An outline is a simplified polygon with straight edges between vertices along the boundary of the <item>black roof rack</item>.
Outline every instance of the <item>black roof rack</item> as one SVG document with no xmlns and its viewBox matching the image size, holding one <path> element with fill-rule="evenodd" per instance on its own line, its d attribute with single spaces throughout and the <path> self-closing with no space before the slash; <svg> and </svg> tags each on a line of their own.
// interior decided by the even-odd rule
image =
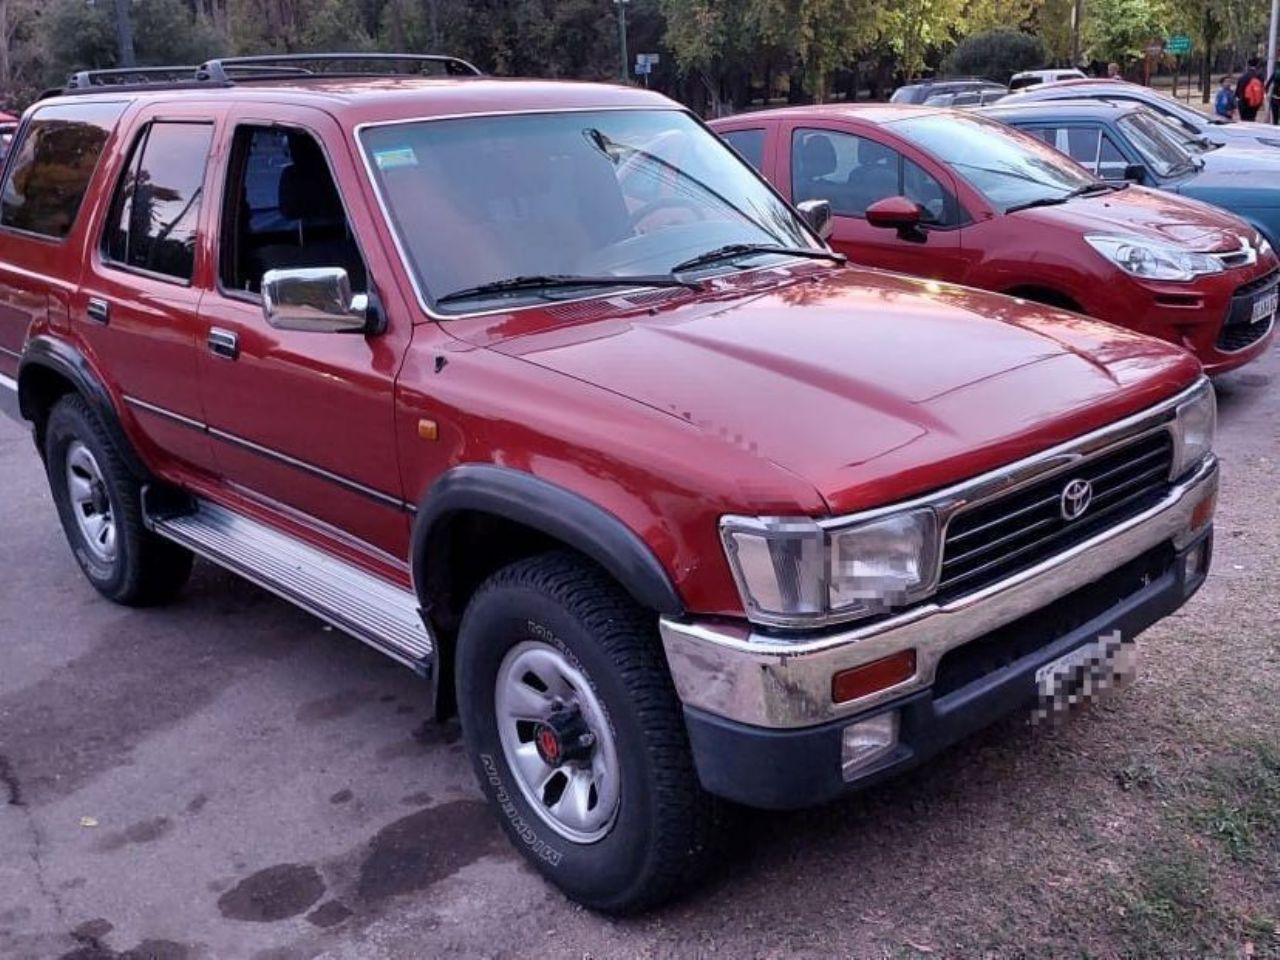
<svg viewBox="0 0 1280 960">
<path fill-rule="evenodd" d="M 77 71 L 70 76 L 64 88 L 51 94 L 81 93 L 106 87 L 123 91 L 157 88 L 225 87 L 249 81 L 340 77 L 347 78 L 390 76 L 416 74 L 434 68 L 450 76 L 479 76 L 482 72 L 467 60 L 446 55 L 344 52 L 339 53 L 261 55 L 211 59 L 199 65 L 151 66 Z"/>
</svg>

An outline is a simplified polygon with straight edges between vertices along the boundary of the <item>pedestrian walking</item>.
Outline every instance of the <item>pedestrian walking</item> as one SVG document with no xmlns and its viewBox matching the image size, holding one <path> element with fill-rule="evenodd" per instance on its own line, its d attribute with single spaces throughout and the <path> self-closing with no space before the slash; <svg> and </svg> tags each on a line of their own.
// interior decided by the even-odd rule
<svg viewBox="0 0 1280 960">
<path fill-rule="evenodd" d="M 1229 121 L 1234 119 L 1237 108 L 1237 100 L 1231 75 L 1221 77 L 1220 88 L 1214 100 L 1214 112 L 1216 117 Z"/>
<path fill-rule="evenodd" d="M 1264 104 L 1266 93 L 1264 83 L 1258 69 L 1258 61 L 1256 58 L 1249 60 L 1248 67 L 1237 81 L 1236 94 L 1240 119 L 1246 121 L 1255 121 L 1258 113 Z"/>
</svg>

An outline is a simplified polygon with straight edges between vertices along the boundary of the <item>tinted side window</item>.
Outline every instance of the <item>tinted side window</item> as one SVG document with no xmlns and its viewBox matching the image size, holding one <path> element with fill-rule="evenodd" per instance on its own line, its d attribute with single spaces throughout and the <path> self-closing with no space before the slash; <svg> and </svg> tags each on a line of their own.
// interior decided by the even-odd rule
<svg viewBox="0 0 1280 960">
<path fill-rule="evenodd" d="M 750 129 L 730 131 L 723 134 L 723 138 L 749 162 L 758 171 L 763 171 L 763 156 L 766 131 L 762 129 Z"/>
<path fill-rule="evenodd" d="M 74 224 L 87 188 L 100 159 L 103 147 L 125 105 L 121 103 L 100 102 L 50 106 L 37 110 L 28 123 L 23 139 L 7 166 L 8 171 L 0 196 L 0 225 L 60 239 L 68 235 Z"/>
<path fill-rule="evenodd" d="M 210 152 L 213 128 L 207 123 L 153 123 L 140 134 L 128 166 L 119 183 L 104 237 L 104 254 L 108 261 L 190 282 L 193 274 L 197 224 L 206 165 Z"/>
</svg>

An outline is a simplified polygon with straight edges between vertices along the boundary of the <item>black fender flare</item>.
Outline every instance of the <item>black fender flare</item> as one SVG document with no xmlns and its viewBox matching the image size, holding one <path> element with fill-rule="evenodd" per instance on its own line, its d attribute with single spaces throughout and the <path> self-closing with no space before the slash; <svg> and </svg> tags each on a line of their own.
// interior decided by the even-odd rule
<svg viewBox="0 0 1280 960">
<path fill-rule="evenodd" d="M 667 572 L 645 541 L 613 514 L 579 494 L 520 470 L 485 464 L 467 464 L 450 469 L 433 483 L 417 509 L 412 535 L 411 551 L 413 580 L 420 597 L 426 598 L 428 546 L 436 526 L 451 514 L 464 511 L 487 513 L 530 527 L 581 552 L 609 572 L 638 603 L 665 616 L 681 616 L 685 607 Z"/>
<path fill-rule="evenodd" d="M 74 345 L 47 335 L 39 335 L 26 342 L 19 364 L 17 379 L 21 416 L 34 423 L 39 413 L 33 393 L 36 369 L 51 371 L 64 379 L 83 397 L 108 433 L 129 470 L 139 479 L 149 479 L 150 472 L 138 456 L 123 427 L 109 392 L 89 361 Z M 41 429 L 37 424 L 37 438 L 42 439 Z"/>
</svg>

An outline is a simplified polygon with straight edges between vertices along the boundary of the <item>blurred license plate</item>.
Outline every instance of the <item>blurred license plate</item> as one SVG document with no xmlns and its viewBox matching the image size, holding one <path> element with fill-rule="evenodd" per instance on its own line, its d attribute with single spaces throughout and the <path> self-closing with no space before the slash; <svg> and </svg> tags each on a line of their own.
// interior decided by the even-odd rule
<svg viewBox="0 0 1280 960">
<path fill-rule="evenodd" d="M 1135 676 L 1138 662 L 1138 652 L 1134 640 L 1124 639 L 1119 631 L 1113 631 L 1064 655 L 1040 668 L 1035 675 L 1038 699 L 1031 722 L 1041 722 L 1062 716 L 1097 699 Z"/>
<path fill-rule="evenodd" d="M 1275 314 L 1280 303 L 1280 290 L 1274 289 L 1255 300 L 1252 307 L 1251 323 L 1257 323 L 1266 319 Z"/>
</svg>

